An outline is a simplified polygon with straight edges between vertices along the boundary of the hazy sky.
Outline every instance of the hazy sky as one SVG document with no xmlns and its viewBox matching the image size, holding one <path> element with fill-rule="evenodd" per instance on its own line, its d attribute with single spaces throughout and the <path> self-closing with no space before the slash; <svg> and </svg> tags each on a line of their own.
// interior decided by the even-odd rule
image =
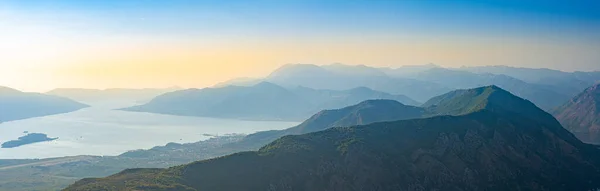
<svg viewBox="0 0 600 191">
<path fill-rule="evenodd" d="M 212 1 L 190 0 L 151 1 L 147 0 L 0 0 L 0 85 L 31 91 L 42 91 L 57 87 L 85 87 L 96 88 L 119 87 L 166 87 L 176 85 L 184 87 L 204 87 L 235 77 L 262 77 L 282 64 L 297 63 L 328 64 L 332 63 L 361 64 L 376 66 L 396 66 L 432 63 L 450 67 L 478 65 L 506 65 L 528 67 L 545 67 L 564 70 L 600 70 L 600 3 L 594 0 L 569 0 L 561 1 L 539 0 L 530 1 L 516 0 L 440 0 L 436 1 L 418 0 L 341 0 L 337 1 L 313 0 L 216 0 Z"/>
</svg>

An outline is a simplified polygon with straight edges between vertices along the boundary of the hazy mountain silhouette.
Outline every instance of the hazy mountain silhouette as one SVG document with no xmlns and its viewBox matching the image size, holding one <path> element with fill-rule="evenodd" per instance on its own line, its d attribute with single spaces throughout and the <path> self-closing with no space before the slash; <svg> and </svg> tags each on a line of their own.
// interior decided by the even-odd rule
<svg viewBox="0 0 600 191">
<path fill-rule="evenodd" d="M 254 78 L 250 78 L 245 77 L 241 78 L 236 78 L 222 82 L 218 83 L 211 87 L 215 88 L 219 88 L 229 86 L 252 86 L 257 84 L 263 81 L 262 79 Z"/>
<path fill-rule="evenodd" d="M 28 93 L 5 87 L 0 87 L 0 122 L 6 121 L 17 120 L 35 117 L 71 112 L 87 107 L 87 105 L 73 101 L 67 98 L 36 93 Z"/>
<path fill-rule="evenodd" d="M 520 97 L 527 99 L 531 101 L 541 108 L 548 111 L 558 106 L 570 98 L 568 95 L 564 95 L 553 90 L 553 88 L 541 85 L 528 83 L 515 78 L 504 75 L 484 74 L 479 74 L 463 71 L 440 68 L 434 68 L 415 74 L 413 78 L 421 80 L 433 82 L 447 86 L 452 88 L 461 89 L 473 88 L 482 86 L 495 85 L 508 91 Z"/>
<path fill-rule="evenodd" d="M 527 68 L 503 66 L 481 66 L 477 67 L 463 67 L 459 69 L 479 73 L 486 73 L 507 75 L 530 83 L 545 85 L 551 88 L 555 91 L 570 96 L 574 96 L 576 95 L 588 87 L 600 81 L 600 72 L 566 72 L 544 68 Z"/>
<path fill-rule="evenodd" d="M 584 91 L 560 107 L 553 111 L 553 115 L 558 119 L 565 128 L 573 133 L 584 142 L 600 144 L 600 84 L 598 84 L 588 88 Z"/>
<path fill-rule="evenodd" d="M 406 96 L 402 95 L 394 95 L 387 93 L 373 90 L 369 88 L 365 87 L 360 87 L 354 88 L 347 90 L 318 90 L 310 88 L 299 86 L 301 87 L 291 88 L 291 91 L 300 96 L 305 98 L 315 105 L 320 105 L 322 110 L 323 109 L 340 108 L 358 103 L 368 99 L 381 99 L 396 100 L 404 104 L 417 106 L 422 104 Z"/>
<path fill-rule="evenodd" d="M 456 91 L 434 98 L 426 104 L 430 107 L 425 111 L 413 107 L 415 116 L 428 111 L 430 116 L 437 112 L 454 115 L 376 123 L 361 126 L 339 127 L 302 135 L 285 136 L 263 147 L 257 152 L 244 152 L 166 169 L 131 169 L 106 178 L 81 180 L 65 190 L 276 190 L 512 190 L 516 188 L 526 190 L 592 190 L 600 187 L 600 151 L 596 148 L 581 142 L 566 130 L 550 115 L 529 102 L 495 86 Z M 373 106 L 393 104 L 382 101 L 364 102 Z M 325 125 L 338 123 L 316 115 Z M 349 123 L 359 122 L 362 117 L 354 117 Z M 386 110 L 377 110 L 377 114 L 387 114 Z M 331 118 L 340 118 L 333 114 Z"/>
<path fill-rule="evenodd" d="M 433 64 L 426 64 L 424 65 L 404 65 L 397 68 L 380 68 L 380 71 L 381 70 L 389 76 L 394 77 L 399 77 L 404 78 L 409 76 L 413 76 L 414 74 L 422 72 L 430 69 L 437 68 L 442 68 L 441 66 Z"/>
<path fill-rule="evenodd" d="M 259 120 L 300 120 L 305 119 L 314 113 L 324 109 L 345 107 L 369 99 L 392 99 L 409 104 L 419 104 L 419 103 L 405 96 L 395 95 L 379 92 L 366 88 L 356 88 L 349 90 L 340 91 L 328 90 L 318 90 L 302 87 L 287 89 L 277 85 L 267 82 L 262 82 L 258 84 L 250 87 L 230 86 L 219 88 L 189 89 L 168 93 L 157 97 L 148 103 L 143 105 L 123 109 L 125 110 L 178 115 L 232 118 Z"/>
<path fill-rule="evenodd" d="M 333 73 L 344 75 L 357 76 L 387 76 L 386 73 L 381 70 L 377 68 L 370 67 L 365 65 L 348 65 L 336 63 L 336 64 L 325 65 L 321 66 L 320 67 L 329 71 Z"/>
<path fill-rule="evenodd" d="M 350 89 L 358 87 L 367 87 L 374 90 L 381 91 L 393 94 L 401 94 L 422 102 L 434 96 L 439 95 L 451 90 L 451 89 L 439 84 L 419 80 L 404 78 L 393 78 L 388 76 L 383 72 L 378 69 L 364 66 L 350 66 L 337 64 L 332 66 L 320 66 L 305 64 L 289 64 L 281 67 L 270 74 L 265 80 L 287 87 L 303 86 L 315 89 L 322 89 L 341 90 Z"/>
<path fill-rule="evenodd" d="M 499 66 L 471 66 L 469 67 L 462 67 L 459 69 L 477 73 L 483 73 L 500 74 L 509 76 L 520 79 L 527 82 L 533 83 L 537 83 L 544 79 L 553 78 L 566 77 L 570 75 L 568 72 L 566 72 L 544 68 L 527 68 L 521 67 Z"/>
<path fill-rule="evenodd" d="M 433 64 L 423 65 L 410 65 L 397 68 L 378 68 L 361 65 L 353 65 L 335 64 L 320 66 L 308 64 L 288 64 L 277 69 L 264 79 L 265 80 L 288 88 L 292 87 L 301 86 L 318 89 L 344 90 L 359 87 L 364 87 L 389 93 L 406 95 L 418 101 L 423 102 L 433 97 L 455 89 L 472 88 L 489 85 L 496 85 L 524 98 L 529 99 L 545 110 L 551 110 L 591 85 L 600 80 L 600 72 L 564 72 L 556 70 L 546 69 L 517 68 L 504 66 L 464 67 L 457 69 L 447 69 Z M 219 85 L 234 84 L 246 86 L 258 83 L 258 79 L 235 79 L 230 82 L 226 82 Z"/>
</svg>

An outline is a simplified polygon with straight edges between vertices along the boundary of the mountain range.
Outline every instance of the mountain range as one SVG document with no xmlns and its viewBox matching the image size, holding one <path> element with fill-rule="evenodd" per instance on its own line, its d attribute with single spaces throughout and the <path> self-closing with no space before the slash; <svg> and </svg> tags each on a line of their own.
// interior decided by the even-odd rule
<svg viewBox="0 0 600 191">
<path fill-rule="evenodd" d="M 307 64 L 288 64 L 279 68 L 263 79 L 251 78 L 240 78 L 220 83 L 211 88 L 182 90 L 158 96 L 149 103 L 122 109 L 128 111 L 138 111 L 177 115 L 234 118 L 252 120 L 301 120 L 322 109 L 336 108 L 354 104 L 367 99 L 396 99 L 405 104 L 416 105 L 438 95 L 457 89 L 471 88 L 490 85 L 495 85 L 531 101 L 539 107 L 547 111 L 551 111 L 568 100 L 590 84 L 600 80 L 600 76 L 594 72 L 575 72 L 571 73 L 547 69 L 514 68 L 505 66 L 465 67 L 455 69 L 443 68 L 434 64 L 409 66 L 394 69 L 386 68 L 376 68 L 363 65 L 354 66 L 339 64 L 319 66 Z"/>
<path fill-rule="evenodd" d="M 584 91 L 553 111 L 553 115 L 561 122 L 564 127 L 575 134 L 580 139 L 585 142 L 596 144 L 600 144 L 600 84 L 598 84 L 588 88 Z"/>
<path fill-rule="evenodd" d="M 498 66 L 474 66 L 470 67 L 462 67 L 459 69 L 476 73 L 486 73 L 510 76 L 524 81 L 529 83 L 545 85 L 560 93 L 567 95 L 571 97 L 576 95 L 588 87 L 589 87 L 600 81 L 600 71 L 584 72 L 579 71 L 573 72 L 567 72 L 543 68 L 526 68 L 520 67 Z"/>
<path fill-rule="evenodd" d="M 324 109 L 331 108 L 338 108 L 358 103 L 364 100 L 373 99 L 390 99 L 399 101 L 406 104 L 417 105 L 421 104 L 403 95 L 394 95 L 382 92 L 375 91 L 364 87 L 359 87 L 347 90 L 318 90 L 304 87 L 286 88 L 267 82 L 262 82 L 252 86 L 247 87 L 241 86 L 229 86 L 218 88 L 190 89 L 172 92 L 164 94 L 153 99 L 147 104 L 125 108 L 122 110 L 179 115 L 212 117 L 245 119 L 260 120 L 300 120 L 305 119 L 312 114 Z"/>
<path fill-rule="evenodd" d="M 593 84 L 600 81 L 600 72 L 566 72 L 548 69 L 519 68 L 503 66 L 468 67 L 454 68 L 443 68 L 434 64 L 407 66 L 393 69 L 389 68 L 378 68 L 361 65 L 356 66 L 337 64 L 319 66 L 308 64 L 288 64 L 277 69 L 262 80 L 274 83 L 284 87 L 294 87 L 301 86 L 316 89 L 344 90 L 359 87 L 365 87 L 375 90 L 395 94 L 405 95 L 419 102 L 424 102 L 431 98 L 456 89 L 472 88 L 490 85 L 495 85 L 505 89 L 518 96 L 528 99 L 544 110 L 550 111 Z M 223 86 L 228 83 L 239 85 L 254 85 L 261 79 L 238 79 L 231 82 L 225 82 L 218 85 Z"/>
<path fill-rule="evenodd" d="M 343 90 L 359 87 L 366 87 L 375 90 L 395 94 L 405 95 L 420 102 L 426 101 L 428 98 L 442 94 L 452 90 L 442 85 L 430 82 L 406 78 L 397 78 L 386 75 L 386 73 L 375 68 L 361 65 L 357 66 L 353 66 L 337 64 L 332 66 L 319 66 L 307 64 L 289 64 L 281 67 L 270 74 L 264 80 L 270 82 L 286 87 L 293 87 L 302 86 L 315 89 L 320 89 Z"/>
<path fill-rule="evenodd" d="M 67 98 L 37 93 L 22 92 L 17 90 L 5 87 L 0 87 L 0 122 L 10 121 L 50 115 L 71 112 L 72 112 L 89 106 L 77 102 Z"/>
<path fill-rule="evenodd" d="M 369 101 L 333 112 L 323 112 L 295 128 L 297 132 L 320 130 L 308 128 L 307 124 L 322 124 L 335 127 L 306 134 L 284 136 L 255 151 L 243 152 L 165 169 L 132 169 L 104 178 L 93 178 L 81 180 L 64 190 L 516 190 L 591 190 L 600 188 L 600 151 L 596 147 L 583 143 L 561 126 L 558 121 L 529 101 L 518 97 L 496 86 L 487 86 L 479 88 L 454 91 L 434 98 L 427 102 L 425 108 L 396 105 L 404 119 L 386 122 L 377 122 L 381 120 L 394 120 L 398 117 L 385 117 L 390 114 L 400 116 L 399 111 L 390 109 L 391 101 Z"/>
</svg>

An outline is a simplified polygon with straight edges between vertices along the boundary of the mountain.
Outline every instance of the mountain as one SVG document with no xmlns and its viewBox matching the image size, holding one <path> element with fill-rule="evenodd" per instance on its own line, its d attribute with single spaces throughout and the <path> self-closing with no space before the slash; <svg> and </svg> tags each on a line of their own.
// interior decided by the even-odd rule
<svg viewBox="0 0 600 191">
<path fill-rule="evenodd" d="M 443 68 L 434 68 L 416 74 L 412 77 L 419 80 L 428 81 L 444 85 L 451 88 L 462 89 L 473 88 L 482 86 L 495 85 L 508 91 L 520 97 L 530 100 L 541 108 L 548 111 L 558 106 L 568 100 L 571 97 L 557 92 L 553 88 L 542 85 L 529 83 L 520 80 L 506 75 L 482 74 L 478 74 L 465 71 L 447 69 Z"/>
<path fill-rule="evenodd" d="M 102 89 L 104 90 L 96 89 L 72 88 L 58 88 L 45 93 L 47 94 L 59 96 L 68 98 L 82 102 L 93 104 L 99 103 L 114 102 L 144 103 L 155 97 L 164 93 L 175 91 L 181 88 L 175 87 L 161 89 L 157 88 L 155 89 L 151 88 L 141 89 L 128 89 L 120 88 Z"/>
<path fill-rule="evenodd" d="M 392 99 L 411 104 L 419 104 L 419 103 L 405 96 L 395 95 L 379 92 L 366 88 L 357 88 L 349 90 L 340 91 L 328 90 L 318 90 L 302 87 L 287 89 L 269 82 L 262 82 L 250 87 L 230 86 L 219 88 L 192 89 L 173 92 L 158 96 L 147 104 L 126 108 L 123 110 L 180 115 L 246 119 L 259 120 L 298 120 L 305 119 L 312 114 L 324 109 L 333 108 L 338 108 L 356 104 L 362 101 L 370 99 Z"/>
<path fill-rule="evenodd" d="M 343 90 L 359 87 L 366 87 L 375 90 L 395 94 L 402 94 L 417 100 L 423 102 L 432 97 L 453 90 L 442 85 L 430 82 L 407 78 L 391 77 L 378 69 L 365 66 L 352 66 L 336 64 L 337 65 L 320 66 L 305 64 L 289 64 L 281 67 L 270 74 L 265 80 L 285 87 L 293 87 L 302 86 L 315 89 L 320 89 Z"/>
<path fill-rule="evenodd" d="M 122 110 L 190 116 L 197 116 L 227 118 L 252 119 L 259 120 L 283 120 L 298 119 L 306 115 L 306 111 L 310 110 L 310 105 L 307 101 L 284 88 L 268 82 L 263 82 L 250 87 L 230 86 L 219 88 L 189 89 L 167 93 L 159 96 L 153 99 L 147 104 L 126 108 Z"/>
<path fill-rule="evenodd" d="M 494 85 L 477 88 L 457 90 L 433 98 L 421 105 L 427 109 L 429 113 L 436 115 L 462 115 L 475 112 L 481 110 L 490 110 L 505 114 L 515 114 L 535 120 L 548 123 L 552 126 L 560 126 L 559 122 L 551 115 L 544 111 L 539 109 L 536 105 L 529 101 L 514 95 L 507 91 Z"/>
<path fill-rule="evenodd" d="M 297 126 L 282 130 L 275 130 L 259 132 L 248 135 L 238 142 L 226 146 L 233 148 L 244 148 L 240 150 L 255 150 L 277 139 L 287 135 L 296 135 L 309 133 L 324 130 L 328 128 L 335 127 L 362 125 L 376 122 L 391 121 L 418 118 L 423 117 L 425 109 L 413 106 L 408 106 L 394 100 L 367 100 L 357 104 L 339 109 L 324 110 L 317 113 Z"/>
<path fill-rule="evenodd" d="M 484 73 L 497 74 L 509 76 L 522 80 L 529 83 L 544 85 L 558 92 L 572 97 L 578 94 L 585 89 L 599 82 L 600 82 L 600 72 L 566 72 L 544 68 L 524 68 L 504 66 L 479 66 L 475 67 L 461 67 L 460 70 L 468 71 L 476 73 Z"/>
<path fill-rule="evenodd" d="M 76 102 L 67 98 L 36 93 L 28 93 L 5 87 L 0 87 L 0 122 L 16 120 L 50 115 L 71 112 L 87 107 L 87 105 Z"/>
<path fill-rule="evenodd" d="M 257 84 L 263 81 L 262 79 L 254 78 L 250 78 L 245 77 L 241 78 L 236 78 L 222 82 L 218 83 L 211 87 L 215 88 L 219 88 L 229 86 L 252 86 Z"/>
<path fill-rule="evenodd" d="M 241 135 L 233 135 L 219 136 L 198 142 L 181 144 L 171 143 L 149 149 L 130 151 L 117 156 L 84 156 L 64 157 L 51 159 L 29 160 L 22 159 L 16 160 L 0 160 L 0 190 L 60 190 L 82 178 L 93 177 L 105 177 L 129 168 L 164 168 L 172 166 L 186 164 L 194 161 L 218 157 L 244 151 L 256 150 L 280 137 L 271 135 L 269 130 L 245 136 Z M 301 133 L 321 130 L 344 123 L 344 125 L 353 125 L 353 123 L 403 119 L 410 117 L 397 114 L 405 108 L 408 114 L 412 111 L 421 111 L 423 110 L 412 106 L 406 106 L 392 100 L 369 100 L 345 110 L 340 109 L 325 111 L 311 118 L 311 122 L 307 121 L 303 123 L 302 128 L 293 128 L 293 132 Z M 45 163 L 44 168 L 30 168 L 40 163 Z M 357 120 L 351 115 L 360 116 L 361 120 Z M 386 111 L 389 115 L 376 115 Z M 10 166 L 23 166 L 14 169 Z M 398 118 L 389 118 L 394 115 Z M 344 122 L 335 122 L 340 120 Z M 287 134 L 279 134 L 282 136 Z M 66 179 L 63 177 L 71 177 Z"/>
<path fill-rule="evenodd" d="M 583 143 L 562 128 L 554 118 L 528 101 L 517 97 L 495 86 L 489 86 L 475 89 L 456 91 L 433 99 L 429 104 L 429 112 L 442 111 L 453 115 L 375 123 L 360 126 L 336 127 L 322 131 L 299 135 L 285 136 L 253 152 L 244 152 L 166 169 L 132 169 L 104 178 L 82 179 L 65 190 L 73 190 L 594 190 L 600 188 L 600 152 L 597 148 Z M 458 110 L 448 110 L 451 105 L 458 106 Z"/>
<path fill-rule="evenodd" d="M 386 76 L 386 73 L 379 69 L 363 65 L 348 65 L 336 63 L 336 64 L 325 65 L 321 66 L 320 67 L 337 74 L 349 75 L 354 76 Z"/>
<path fill-rule="evenodd" d="M 381 99 L 396 100 L 404 104 L 409 105 L 417 106 L 422 104 L 404 95 L 394 95 L 387 93 L 373 90 L 369 88 L 365 87 L 358 87 L 347 90 L 318 90 L 310 88 L 299 86 L 291 89 L 294 93 L 306 99 L 311 101 L 314 105 L 321 105 L 321 109 L 339 108 L 355 104 L 363 101 L 369 99 Z"/>
<path fill-rule="evenodd" d="M 510 76 L 527 82 L 534 83 L 538 83 L 544 79 L 565 77 L 571 75 L 567 72 L 566 72 L 544 68 L 525 68 L 521 67 L 499 66 L 473 66 L 469 67 L 462 67 L 459 69 L 476 73 L 483 73 L 498 74 Z"/>
<path fill-rule="evenodd" d="M 394 77 L 399 77 L 403 78 L 409 76 L 431 69 L 436 68 L 442 68 L 441 66 L 433 64 L 429 63 L 431 64 L 419 65 L 404 65 L 400 67 L 396 68 L 380 68 L 383 72 L 389 76 Z"/>
<path fill-rule="evenodd" d="M 558 119 L 565 128 L 573 133 L 584 142 L 596 144 L 600 144 L 600 84 L 587 88 L 587 89 L 560 107 L 553 111 L 553 115 Z"/>
</svg>

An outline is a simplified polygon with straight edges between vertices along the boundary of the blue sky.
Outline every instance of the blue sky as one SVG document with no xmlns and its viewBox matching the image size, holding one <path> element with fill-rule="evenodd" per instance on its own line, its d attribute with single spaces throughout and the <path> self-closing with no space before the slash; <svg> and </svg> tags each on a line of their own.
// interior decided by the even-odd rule
<svg viewBox="0 0 600 191">
<path fill-rule="evenodd" d="M 484 65 L 505 65 L 522 67 L 549 68 L 570 71 L 600 70 L 600 2 L 593 0 L 555 1 L 549 0 L 380 0 L 229 0 L 225 1 L 181 0 L 156 1 L 146 0 L 0 0 L 0 83 L 28 89 L 40 89 L 56 87 L 165 87 L 175 85 L 187 87 L 203 87 L 235 77 L 261 77 L 283 64 L 297 63 L 328 64 L 332 63 L 361 64 L 384 67 L 432 63 L 449 67 Z M 23 76 L 36 76 L 32 80 Z"/>
<path fill-rule="evenodd" d="M 478 1 L 468 0 L 390 0 L 370 1 L 348 0 L 341 1 L 291 0 L 280 1 L 270 0 L 245 1 L 241 0 L 222 1 L 182 0 L 159 1 L 143 0 L 114 0 L 92 1 L 70 0 L 5 0 L 0 3 L 14 10 L 45 15 L 50 14 L 57 16 L 59 21 L 68 22 L 75 16 L 97 22 L 107 31 L 118 29 L 139 33 L 161 33 L 204 34 L 212 32 L 231 33 L 258 33 L 258 35 L 288 35 L 292 34 L 317 35 L 345 33 L 356 34 L 419 33 L 466 35 L 527 35 L 531 36 L 546 35 L 557 35 L 595 37 L 600 24 L 600 3 L 592 0 L 562 1 L 547 1 L 483 0 Z"/>
</svg>

